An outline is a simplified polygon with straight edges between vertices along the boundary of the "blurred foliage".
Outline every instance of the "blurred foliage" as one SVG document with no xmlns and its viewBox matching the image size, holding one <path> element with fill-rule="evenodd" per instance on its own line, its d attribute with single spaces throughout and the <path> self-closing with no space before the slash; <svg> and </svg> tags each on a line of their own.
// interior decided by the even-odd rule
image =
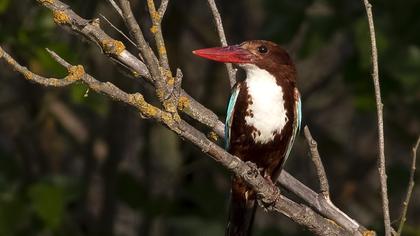
<svg viewBox="0 0 420 236">
<path fill-rule="evenodd" d="M 229 174 L 191 145 L 179 141 L 177 137 L 152 122 L 142 120 L 133 109 L 90 91 L 80 83 L 66 88 L 45 88 L 28 82 L 8 68 L 2 66 L 0 72 L 0 236 L 29 235 L 223 235 L 229 191 Z M 304 106 L 304 123 L 309 125 L 318 142 L 331 182 L 333 200 L 345 211 L 365 225 L 381 232 L 381 210 L 376 169 L 376 111 L 372 87 L 368 27 L 361 1 L 311 0 L 247 0 L 218 1 L 229 39 L 266 38 L 288 46 L 297 63 Z M 394 1 L 372 1 L 375 16 L 381 83 L 385 108 L 386 137 L 392 219 L 397 223 L 409 173 L 410 147 L 420 131 L 420 30 L 420 0 Z M 58 29 L 52 21 L 51 13 L 29 0 L 0 0 L 0 44 L 17 59 L 36 73 L 57 77 L 65 76 L 66 71 L 51 59 L 44 49 L 48 47 L 74 64 L 83 64 L 89 73 L 104 81 L 110 81 L 128 91 L 140 91 L 151 97 L 152 92 L 136 81 L 128 79 L 91 44 L 68 32 Z M 164 20 L 169 55 L 173 68 L 180 67 L 184 72 L 184 88 L 223 118 L 228 92 L 224 67 L 192 58 L 190 50 L 218 43 L 207 4 L 202 1 L 181 0 L 171 2 Z M 261 212 L 257 217 L 254 235 L 311 235 L 286 218 Z M 316 189 L 317 184 L 312 166 L 307 157 L 307 149 L 301 138 L 295 146 L 286 168 L 304 182 Z M 80 16 L 93 18 L 103 14 L 121 29 L 125 25 L 106 1 L 67 1 Z M 404 235 L 420 235 L 420 189 L 416 186 Z M 132 1 L 138 18 L 146 30 L 150 26 L 144 1 Z M 101 26 L 114 37 L 125 40 L 102 20 Z M 145 37 L 152 39 L 148 30 Z"/>
</svg>

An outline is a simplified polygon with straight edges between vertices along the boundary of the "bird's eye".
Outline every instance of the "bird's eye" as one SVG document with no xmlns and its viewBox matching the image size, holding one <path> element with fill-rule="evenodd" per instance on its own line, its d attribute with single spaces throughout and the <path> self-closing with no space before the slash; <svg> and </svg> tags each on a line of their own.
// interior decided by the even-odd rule
<svg viewBox="0 0 420 236">
<path fill-rule="evenodd" d="M 258 52 L 261 53 L 267 53 L 268 51 L 267 47 L 263 45 L 258 47 Z"/>
</svg>

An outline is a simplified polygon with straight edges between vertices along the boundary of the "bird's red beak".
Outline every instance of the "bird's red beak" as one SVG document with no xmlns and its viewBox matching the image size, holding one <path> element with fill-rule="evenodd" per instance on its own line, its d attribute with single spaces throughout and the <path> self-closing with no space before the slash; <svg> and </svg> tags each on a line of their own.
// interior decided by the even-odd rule
<svg viewBox="0 0 420 236">
<path fill-rule="evenodd" d="M 236 64 L 250 63 L 252 58 L 253 54 L 251 53 L 247 50 L 242 48 L 238 45 L 231 45 L 233 46 L 219 47 L 201 49 L 193 51 L 194 54 L 204 58 L 220 62 L 229 63 L 238 63 Z"/>
</svg>

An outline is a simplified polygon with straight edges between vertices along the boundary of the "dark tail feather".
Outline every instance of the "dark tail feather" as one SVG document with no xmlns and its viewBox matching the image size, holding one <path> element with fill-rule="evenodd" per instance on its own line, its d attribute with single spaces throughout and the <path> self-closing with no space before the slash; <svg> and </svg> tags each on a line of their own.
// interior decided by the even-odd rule
<svg viewBox="0 0 420 236">
<path fill-rule="evenodd" d="M 253 190 L 246 186 L 242 179 L 234 177 L 232 181 L 232 188 L 229 213 L 229 217 L 225 236 L 250 236 L 252 228 L 254 217 L 257 205 L 256 202 L 256 195 Z"/>
</svg>

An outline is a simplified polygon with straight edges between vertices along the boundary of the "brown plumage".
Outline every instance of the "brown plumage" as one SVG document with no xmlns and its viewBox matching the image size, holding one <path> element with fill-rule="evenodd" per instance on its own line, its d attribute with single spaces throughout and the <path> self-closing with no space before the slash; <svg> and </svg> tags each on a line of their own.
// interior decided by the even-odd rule
<svg viewBox="0 0 420 236">
<path fill-rule="evenodd" d="M 228 152 L 238 157 L 245 162 L 249 161 L 256 164 L 265 178 L 275 182 L 279 175 L 286 157 L 287 150 L 294 136 L 297 123 L 296 101 L 299 99 L 299 93 L 296 87 L 296 71 L 293 63 L 286 51 L 276 44 L 268 41 L 256 40 L 245 42 L 239 45 L 231 46 L 223 48 L 204 49 L 194 52 L 201 56 L 218 61 L 225 62 L 232 62 L 243 68 L 248 69 L 249 64 L 255 65 L 259 69 L 263 70 L 269 73 L 275 80 L 274 86 L 281 86 L 283 104 L 266 104 L 272 106 L 282 106 L 285 112 L 286 118 L 280 133 L 273 133 L 274 138 L 267 142 L 260 142 L 256 141 L 255 136 L 262 134 L 256 127 L 250 126 L 245 117 L 253 118 L 254 114 L 250 107 L 254 102 L 251 97 L 247 85 L 247 79 L 237 83 L 232 94 L 239 90 L 231 117 L 231 120 L 228 119 L 227 124 L 230 129 Z M 251 234 L 251 229 L 256 207 L 256 192 L 251 188 L 238 176 L 233 176 L 232 180 L 231 201 L 229 213 L 229 219 L 226 231 L 226 236 L 247 236 Z M 275 117 L 268 117 L 268 119 L 275 119 Z"/>
</svg>

